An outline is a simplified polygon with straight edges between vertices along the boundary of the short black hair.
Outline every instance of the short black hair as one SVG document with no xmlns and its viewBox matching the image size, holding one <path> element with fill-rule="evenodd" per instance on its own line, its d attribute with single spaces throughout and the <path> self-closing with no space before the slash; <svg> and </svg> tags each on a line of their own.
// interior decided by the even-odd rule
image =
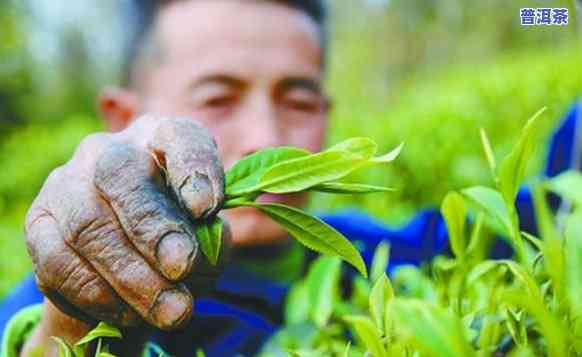
<svg viewBox="0 0 582 357">
<path fill-rule="evenodd" d="M 132 29 L 129 35 L 123 57 L 122 80 L 124 84 L 130 84 L 132 80 L 132 67 L 140 56 L 142 52 L 143 47 L 147 45 L 148 40 L 153 27 L 154 27 L 157 15 L 161 7 L 167 4 L 184 0 L 134 0 L 130 3 L 129 12 L 132 18 L 131 25 Z M 326 48 L 326 8 L 322 0 L 253 0 L 256 1 L 268 1 L 277 3 L 294 8 L 303 12 L 311 18 L 316 23 L 319 28 L 322 47 Z"/>
</svg>

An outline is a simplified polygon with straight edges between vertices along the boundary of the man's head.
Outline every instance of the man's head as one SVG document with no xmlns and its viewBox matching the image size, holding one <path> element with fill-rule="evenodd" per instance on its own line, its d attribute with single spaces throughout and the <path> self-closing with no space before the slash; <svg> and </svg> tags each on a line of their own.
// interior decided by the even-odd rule
<svg viewBox="0 0 582 357">
<path fill-rule="evenodd" d="M 242 157 L 265 147 L 287 145 L 303 147 L 315 151 L 321 149 L 326 125 L 327 101 L 322 89 L 325 41 L 322 6 L 318 0 L 177 0 L 163 2 L 145 23 L 149 24 L 135 43 L 135 50 L 130 52 L 125 89 L 108 89 L 101 95 L 100 106 L 112 131 L 123 129 L 139 114 L 150 113 L 166 116 L 184 116 L 191 117 L 209 129 L 217 141 L 223 163 L 227 168 Z M 276 241 L 285 237 L 284 231 L 266 217 L 253 209 L 238 209 L 227 212 L 235 242 L 239 244 L 252 244 Z M 305 201 L 305 195 L 267 196 L 260 198 L 300 207 Z"/>
</svg>

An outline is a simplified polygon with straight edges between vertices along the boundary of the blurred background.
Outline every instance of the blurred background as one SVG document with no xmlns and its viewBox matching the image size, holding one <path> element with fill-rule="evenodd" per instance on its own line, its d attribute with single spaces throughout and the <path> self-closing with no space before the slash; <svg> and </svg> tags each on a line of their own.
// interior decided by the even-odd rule
<svg viewBox="0 0 582 357">
<path fill-rule="evenodd" d="M 403 224 L 421 207 L 437 207 L 447 190 L 477 183 L 490 184 L 487 167 L 480 148 L 479 127 L 486 128 L 498 156 L 508 151 L 525 121 L 541 107 L 547 106 L 544 123 L 547 137 L 582 90 L 582 61 L 579 30 L 573 1 L 559 0 L 335 0 L 329 1 L 331 26 L 330 64 L 327 84 L 334 100 L 329 144 L 353 136 L 371 136 L 385 151 L 405 140 L 406 146 L 400 158 L 388 167 L 362 173 L 366 182 L 399 188 L 397 192 L 385 195 L 345 196 L 318 195 L 312 198 L 312 210 L 336 210 L 356 206 L 393 225 Z M 50 171 L 67 160 L 78 143 L 88 133 L 104 129 L 93 104 L 100 87 L 116 83 L 120 73 L 121 54 L 129 40 L 123 38 L 137 18 L 129 0 L 71 1 L 39 0 L 0 0 L 0 254 L 0 298 L 30 270 L 22 233 L 23 216 Z M 568 26 L 520 26 L 519 10 L 523 7 L 569 7 L 570 21 Z M 540 142 L 537 159 L 530 169 L 531 175 L 540 171 L 544 160 L 545 142 Z"/>
</svg>

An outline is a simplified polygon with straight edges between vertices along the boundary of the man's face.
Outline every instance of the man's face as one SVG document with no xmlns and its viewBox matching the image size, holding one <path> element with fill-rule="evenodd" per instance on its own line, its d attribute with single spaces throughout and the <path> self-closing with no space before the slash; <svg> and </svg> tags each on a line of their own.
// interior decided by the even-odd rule
<svg viewBox="0 0 582 357">
<path fill-rule="evenodd" d="M 244 156 L 266 147 L 288 145 L 306 148 L 312 151 L 320 150 L 324 136 L 326 120 L 326 101 L 321 89 L 323 55 L 316 24 L 305 14 L 297 10 L 268 1 L 204 0 L 190 0 L 167 5 L 160 14 L 157 38 L 162 51 L 160 61 L 138 75 L 139 86 L 134 93 L 136 114 L 149 113 L 171 116 L 184 116 L 193 118 L 211 131 L 217 142 L 223 163 L 227 169 Z M 235 209 L 226 212 L 236 244 L 243 245 L 271 242 L 287 238 L 285 232 L 267 217 L 253 209 Z M 273 201 L 295 206 L 304 205 L 305 195 L 266 195 L 259 200 Z"/>
</svg>

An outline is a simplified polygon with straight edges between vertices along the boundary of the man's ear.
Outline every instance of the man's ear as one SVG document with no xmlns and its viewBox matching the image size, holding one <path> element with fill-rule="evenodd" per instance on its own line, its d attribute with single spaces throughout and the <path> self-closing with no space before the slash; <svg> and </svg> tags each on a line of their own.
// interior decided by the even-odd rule
<svg viewBox="0 0 582 357">
<path fill-rule="evenodd" d="M 133 91 L 115 87 L 108 87 L 103 90 L 98 99 L 98 106 L 103 116 L 110 131 L 116 132 L 125 129 L 133 119 L 137 112 L 137 96 Z"/>
</svg>

